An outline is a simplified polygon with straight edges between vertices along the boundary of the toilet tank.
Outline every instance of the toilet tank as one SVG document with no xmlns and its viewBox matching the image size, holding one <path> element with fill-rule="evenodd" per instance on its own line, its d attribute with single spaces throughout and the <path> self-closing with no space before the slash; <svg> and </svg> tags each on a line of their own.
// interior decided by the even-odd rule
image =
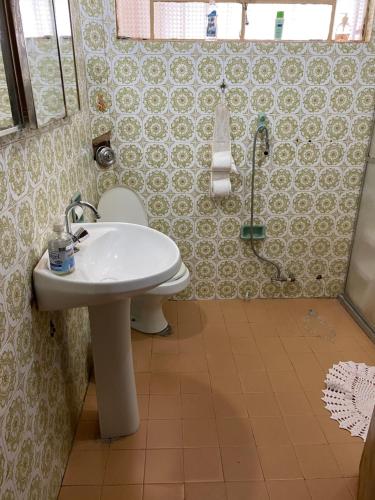
<svg viewBox="0 0 375 500">
<path fill-rule="evenodd" d="M 100 222 L 123 222 L 136 224 L 146 226 L 148 226 L 148 220 L 146 211 L 142 201 L 138 194 L 134 191 L 126 187 L 121 187 L 119 186 L 104 192 L 99 201 L 98 207 L 98 211 L 101 216 Z"/>
</svg>

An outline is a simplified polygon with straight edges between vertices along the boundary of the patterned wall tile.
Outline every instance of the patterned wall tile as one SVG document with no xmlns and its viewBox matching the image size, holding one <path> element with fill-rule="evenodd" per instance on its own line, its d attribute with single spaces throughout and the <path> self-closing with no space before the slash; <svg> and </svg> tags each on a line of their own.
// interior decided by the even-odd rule
<svg viewBox="0 0 375 500">
<path fill-rule="evenodd" d="M 140 194 L 148 211 L 151 225 L 175 239 L 192 274 L 191 286 L 180 296 L 184 298 L 228 298 L 242 296 L 334 296 L 342 292 L 361 183 L 372 126 L 375 100 L 375 42 L 365 43 L 330 44 L 322 42 L 209 42 L 139 42 L 117 39 L 114 17 L 114 0 L 82 0 L 81 5 L 84 46 L 93 136 L 111 127 L 114 135 L 113 144 L 118 154 L 118 164 L 110 171 L 101 171 L 98 176 L 98 188 L 100 193 L 116 185 L 128 185 Z M 255 222 L 267 225 L 267 239 L 257 247 L 267 257 L 275 260 L 297 276 L 296 283 L 279 286 L 270 282 L 272 269 L 259 263 L 252 254 L 248 244 L 239 239 L 239 226 L 249 221 L 252 143 L 258 112 L 266 112 L 270 130 L 271 154 L 266 161 L 257 150 L 257 160 L 262 160 L 256 171 Z M 224 77 L 228 86 L 225 97 L 231 112 L 232 151 L 239 171 L 239 176 L 232 176 L 233 196 L 223 200 L 211 200 L 208 195 L 214 110 L 221 98 L 219 85 Z M 323 280 L 315 279 L 321 273 Z"/>
<path fill-rule="evenodd" d="M 81 190 L 83 198 L 97 203 L 96 174 L 92 159 L 91 140 L 85 85 L 81 85 L 82 111 L 70 118 L 35 132 L 25 132 L 0 139 L 0 411 L 0 498 L 6 500 L 55 499 L 58 493 L 87 384 L 89 361 L 88 356 L 89 328 L 87 310 L 81 309 L 49 314 L 38 312 L 32 300 L 31 276 L 33 268 L 46 248 L 54 218 L 63 211 L 73 193 Z M 85 81 L 79 29 L 79 13 L 75 2 L 71 2 L 75 13 L 75 39 L 78 50 L 78 70 L 81 82 Z M 56 330 L 52 338 L 50 332 L 50 320 L 54 323 Z"/>
</svg>

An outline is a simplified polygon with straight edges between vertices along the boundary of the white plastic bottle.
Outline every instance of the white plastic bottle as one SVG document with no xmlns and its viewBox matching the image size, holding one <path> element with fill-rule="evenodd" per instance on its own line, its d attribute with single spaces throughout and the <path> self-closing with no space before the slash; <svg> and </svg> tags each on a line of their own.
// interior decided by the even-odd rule
<svg viewBox="0 0 375 500">
<path fill-rule="evenodd" d="M 64 231 L 64 225 L 60 220 L 56 220 L 53 226 L 53 236 L 48 243 L 48 250 L 50 266 L 50 270 L 55 273 L 61 275 L 68 274 L 74 271 L 75 267 L 74 250 L 74 246 L 72 238 L 69 234 Z"/>
<path fill-rule="evenodd" d="M 284 11 L 277 11 L 277 14 L 275 22 L 275 28 L 274 39 L 277 40 L 281 40 L 282 38 L 284 22 Z"/>
</svg>

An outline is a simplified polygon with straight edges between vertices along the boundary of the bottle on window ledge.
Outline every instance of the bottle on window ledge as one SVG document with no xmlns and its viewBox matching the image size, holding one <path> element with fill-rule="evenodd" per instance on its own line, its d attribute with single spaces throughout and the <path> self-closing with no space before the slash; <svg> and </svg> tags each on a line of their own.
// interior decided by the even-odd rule
<svg viewBox="0 0 375 500">
<path fill-rule="evenodd" d="M 281 40 L 282 38 L 283 29 L 284 21 L 284 11 L 278 11 L 277 14 L 275 22 L 275 28 L 274 39 L 277 40 Z"/>
<path fill-rule="evenodd" d="M 209 39 L 216 39 L 217 37 L 217 12 L 215 0 L 210 0 L 209 11 L 207 18 L 207 26 L 206 37 Z"/>
<path fill-rule="evenodd" d="M 345 13 L 341 19 L 341 22 L 337 25 L 335 33 L 335 41 L 342 42 L 348 41 L 350 36 L 350 29 L 349 18 L 347 13 Z"/>
</svg>

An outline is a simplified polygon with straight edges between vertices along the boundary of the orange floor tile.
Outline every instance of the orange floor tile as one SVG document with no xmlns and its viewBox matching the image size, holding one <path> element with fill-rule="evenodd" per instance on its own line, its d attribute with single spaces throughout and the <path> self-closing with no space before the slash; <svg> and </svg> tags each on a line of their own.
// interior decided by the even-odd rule
<svg viewBox="0 0 375 500">
<path fill-rule="evenodd" d="M 375 347 L 335 299 L 283 299 L 283 300 L 171 302 L 166 303 L 166 313 L 173 328 L 173 335 L 165 338 L 133 332 L 133 349 L 141 424 L 137 434 L 108 442 L 100 440 L 94 381 L 90 383 L 58 500 L 354 500 L 363 441 L 353 437 L 331 420 L 321 398 L 326 370 L 335 362 L 350 360 L 375 364 Z M 308 318 L 308 309 L 314 309 L 321 320 L 311 322 Z"/>
</svg>

